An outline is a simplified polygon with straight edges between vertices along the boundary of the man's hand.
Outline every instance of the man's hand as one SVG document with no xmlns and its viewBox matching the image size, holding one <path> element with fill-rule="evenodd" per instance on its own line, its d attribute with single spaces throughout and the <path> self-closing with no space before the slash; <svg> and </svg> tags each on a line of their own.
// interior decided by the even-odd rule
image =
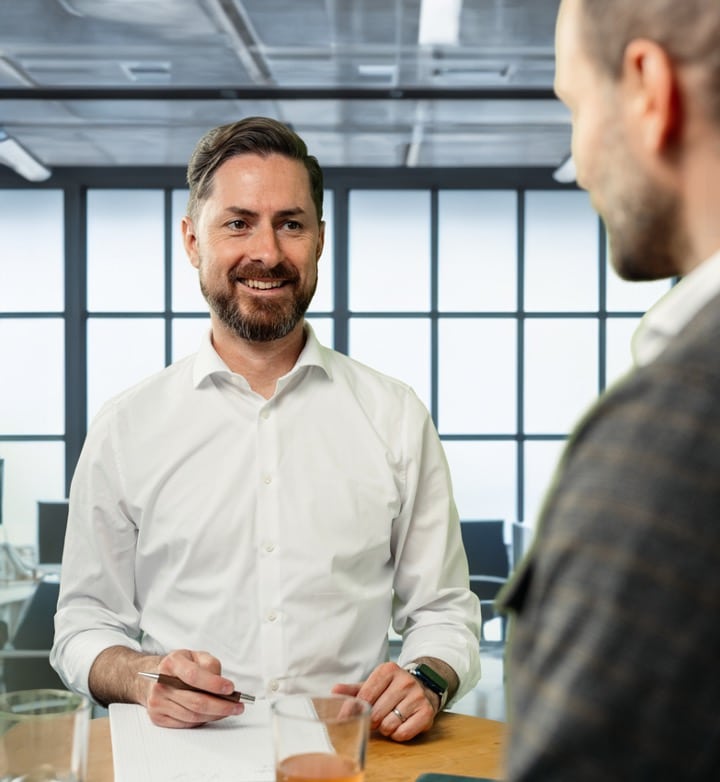
<svg viewBox="0 0 720 782">
<path fill-rule="evenodd" d="M 221 675 L 221 662 L 208 653 L 201 651 L 177 650 L 163 656 L 155 656 L 139 653 L 124 647 L 109 647 L 97 657 L 90 671 L 89 684 L 94 697 L 106 704 L 117 702 L 137 703 L 145 706 L 153 723 L 165 727 L 193 727 L 242 713 L 244 709 L 243 704 L 150 681 L 138 675 L 140 671 L 172 675 L 194 687 L 221 695 L 233 693 L 234 683 Z"/>
<path fill-rule="evenodd" d="M 439 697 L 422 686 L 416 678 L 394 663 L 389 662 L 379 665 L 363 684 L 337 684 L 332 689 L 332 693 L 356 696 L 372 704 L 371 721 L 371 728 L 396 741 L 406 741 L 425 731 L 429 730 L 432 725 L 439 706 Z"/>
<path fill-rule="evenodd" d="M 176 688 L 154 682 L 147 685 L 146 706 L 152 722 L 163 727 L 193 727 L 242 713 L 244 709 L 243 705 L 204 694 Z M 233 692 L 234 686 L 230 680 L 221 676 L 221 664 L 217 659 L 205 652 L 178 650 L 170 653 L 162 658 L 156 672 L 172 675 L 192 686 L 219 695 L 226 695 Z"/>
</svg>

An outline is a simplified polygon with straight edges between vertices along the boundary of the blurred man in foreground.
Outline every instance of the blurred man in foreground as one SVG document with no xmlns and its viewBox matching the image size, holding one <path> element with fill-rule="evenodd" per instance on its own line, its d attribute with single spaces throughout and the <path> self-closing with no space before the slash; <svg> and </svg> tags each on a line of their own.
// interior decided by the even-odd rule
<svg viewBox="0 0 720 782">
<path fill-rule="evenodd" d="M 601 398 L 572 435 L 544 505 L 534 547 L 499 601 L 514 613 L 508 672 L 511 725 L 507 759 L 509 781 L 720 780 L 720 677 L 716 674 L 720 650 L 720 241 L 720 2 L 711 0 L 562 0 L 557 25 L 556 92 L 572 111 L 573 151 L 579 180 L 607 225 L 614 265 L 621 276 L 634 281 L 678 276 L 683 279 L 647 313 L 633 340 L 635 370 Z"/>
</svg>

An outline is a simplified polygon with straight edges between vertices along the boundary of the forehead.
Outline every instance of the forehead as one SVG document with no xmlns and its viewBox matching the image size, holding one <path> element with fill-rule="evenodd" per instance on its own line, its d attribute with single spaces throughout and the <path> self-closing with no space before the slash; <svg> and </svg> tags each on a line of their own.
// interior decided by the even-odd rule
<svg viewBox="0 0 720 782">
<path fill-rule="evenodd" d="M 276 154 L 264 156 L 253 154 L 242 154 L 228 159 L 216 170 L 208 200 L 222 206 L 233 206 L 257 209 L 262 208 L 272 208 L 283 209 L 299 207 L 306 209 L 312 205 L 309 174 L 301 161 Z"/>
<path fill-rule="evenodd" d="M 582 26 L 582 0 L 562 0 L 560 6 L 557 19 L 555 41 L 556 59 L 555 90 L 563 98 L 582 77 L 591 75 L 592 67 L 583 41 L 584 36 Z"/>
</svg>

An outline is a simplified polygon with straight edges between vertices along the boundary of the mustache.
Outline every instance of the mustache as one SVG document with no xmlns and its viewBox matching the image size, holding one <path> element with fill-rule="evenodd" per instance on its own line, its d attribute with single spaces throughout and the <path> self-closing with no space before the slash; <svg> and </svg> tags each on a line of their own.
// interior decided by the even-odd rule
<svg viewBox="0 0 720 782">
<path fill-rule="evenodd" d="M 246 279 L 282 280 L 293 282 L 298 280 L 299 276 L 296 270 L 290 265 L 283 261 L 270 267 L 265 266 L 262 262 L 247 262 L 238 264 L 230 270 L 229 275 L 232 281 L 236 281 Z"/>
</svg>

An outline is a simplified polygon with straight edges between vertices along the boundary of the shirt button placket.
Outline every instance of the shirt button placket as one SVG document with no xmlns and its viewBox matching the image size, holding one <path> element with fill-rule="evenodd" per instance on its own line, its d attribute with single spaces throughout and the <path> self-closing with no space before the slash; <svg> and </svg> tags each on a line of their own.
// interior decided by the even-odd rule
<svg viewBox="0 0 720 782">
<path fill-rule="evenodd" d="M 257 421 L 257 465 L 259 481 L 256 524 L 260 543 L 258 562 L 258 570 L 260 579 L 259 610 L 262 617 L 259 650 L 262 661 L 263 674 L 268 693 L 278 692 L 280 688 L 279 673 L 285 670 L 287 662 L 284 658 L 283 629 L 282 613 L 277 610 L 280 585 L 280 576 L 277 544 L 279 533 L 278 525 L 277 468 L 279 453 L 277 426 L 277 411 L 273 403 L 266 403 L 259 411 Z"/>
</svg>

